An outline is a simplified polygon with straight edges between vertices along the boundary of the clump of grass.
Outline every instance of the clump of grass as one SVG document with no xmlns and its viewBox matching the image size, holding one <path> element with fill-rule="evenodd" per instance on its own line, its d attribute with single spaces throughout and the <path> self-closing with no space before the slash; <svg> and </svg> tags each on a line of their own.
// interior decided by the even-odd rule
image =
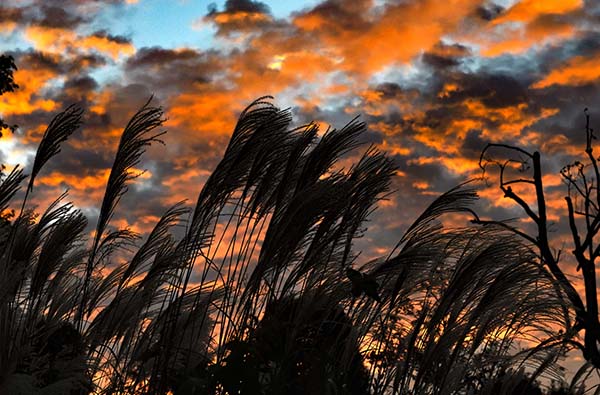
<svg viewBox="0 0 600 395">
<path fill-rule="evenodd" d="M 391 160 L 371 146 L 361 156 L 358 137 L 367 127 L 355 119 L 341 129 L 327 130 L 320 138 L 316 123 L 291 129 L 291 111 L 278 109 L 264 96 L 242 112 L 223 157 L 199 193 L 196 204 L 190 211 L 181 203 L 169 208 L 127 263 L 115 264 L 110 259 L 122 248 L 135 246 L 139 236 L 126 229 L 114 229 L 109 225 L 146 146 L 159 141 L 163 110 L 146 103 L 125 127 L 112 168 L 92 241 L 85 238 L 86 218 L 63 195 L 37 219 L 24 200 L 20 214 L 0 227 L 0 390 L 9 393 L 22 388 L 44 392 L 148 394 L 301 393 L 346 394 L 429 394 L 478 392 L 513 368 L 528 367 L 532 379 L 556 373 L 556 361 L 564 349 L 548 325 L 564 325 L 571 313 L 562 293 L 530 248 L 500 227 L 444 228 L 438 218 L 448 213 L 469 213 L 477 193 L 466 184 L 442 195 L 410 226 L 395 248 L 382 258 L 360 264 L 352 242 L 364 233 L 365 220 L 389 193 L 395 166 Z M 31 193 L 34 178 L 80 122 L 81 112 L 72 106 L 54 120 L 40 145 L 27 191 Z M 16 169 L 0 183 L 0 207 L 7 210 L 25 176 Z M 186 221 L 185 233 L 177 238 L 172 230 L 181 221 Z M 355 162 L 345 170 L 337 165 L 343 155 Z M 517 349 L 518 340 L 528 340 L 535 346 Z"/>
</svg>

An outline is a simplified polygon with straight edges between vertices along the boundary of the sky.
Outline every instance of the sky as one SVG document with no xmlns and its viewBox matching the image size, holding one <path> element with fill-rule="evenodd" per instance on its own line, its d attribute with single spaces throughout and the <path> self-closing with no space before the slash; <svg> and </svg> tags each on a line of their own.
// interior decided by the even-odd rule
<svg viewBox="0 0 600 395">
<path fill-rule="evenodd" d="M 372 216 L 367 233 L 358 245 L 366 258 L 385 254 L 406 228 L 439 193 L 482 174 L 477 161 L 487 142 L 510 144 L 542 152 L 549 208 L 557 249 L 568 244 L 563 218 L 565 189 L 558 171 L 582 152 L 585 141 L 583 108 L 589 108 L 593 126 L 600 122 L 600 2 L 594 0 L 342 0 L 272 1 L 232 0 L 214 2 L 185 0 L 4 0 L 0 6 L 0 51 L 16 58 L 18 91 L 0 97 L 0 117 L 20 126 L 17 133 L 0 138 L 0 164 L 31 166 L 37 143 L 52 116 L 73 102 L 85 108 L 85 124 L 38 177 L 34 200 L 42 208 L 68 188 L 70 199 L 92 217 L 97 212 L 121 131 L 132 114 L 154 94 L 153 103 L 164 107 L 167 116 L 165 146 L 150 147 L 141 165 L 146 171 L 132 186 L 116 214 L 115 224 L 143 233 L 149 230 L 167 207 L 184 198 L 194 202 L 201 187 L 222 154 L 240 111 L 254 99 L 269 94 L 280 108 L 291 108 L 297 125 L 312 121 L 339 128 L 358 115 L 369 127 L 362 139 L 387 153 L 399 167 L 392 185 L 396 191 Z M 500 219 L 524 216 L 489 180 L 480 184 L 481 216 Z M 574 276 L 578 274 L 567 266 L 565 270 Z"/>
</svg>

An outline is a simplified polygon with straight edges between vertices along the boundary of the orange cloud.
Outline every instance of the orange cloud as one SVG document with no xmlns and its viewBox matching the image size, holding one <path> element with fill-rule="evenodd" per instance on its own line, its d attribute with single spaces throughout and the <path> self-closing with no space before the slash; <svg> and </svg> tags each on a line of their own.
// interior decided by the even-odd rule
<svg viewBox="0 0 600 395">
<path fill-rule="evenodd" d="M 69 50 L 69 51 L 86 52 L 95 51 L 109 56 L 115 60 L 122 55 L 132 55 L 136 50 L 130 42 L 122 42 L 113 40 L 106 36 L 95 34 L 97 35 L 79 36 L 73 31 L 61 28 L 52 28 L 37 26 L 31 26 L 26 28 L 24 34 L 26 39 L 33 43 L 34 47 L 38 50 L 57 54 Z"/>
<path fill-rule="evenodd" d="M 550 72 L 546 77 L 532 85 L 533 88 L 540 89 L 555 85 L 565 85 L 578 86 L 593 82 L 600 79 L 600 68 L 598 65 L 598 57 L 587 57 L 579 56 L 571 59 L 564 65 Z"/>
<path fill-rule="evenodd" d="M 5 35 L 7 36 L 11 34 L 17 27 L 18 26 L 16 22 L 10 21 L 0 21 L 0 36 Z"/>
<path fill-rule="evenodd" d="M 59 28 L 52 28 L 37 26 L 30 26 L 25 29 L 24 35 L 27 40 L 33 43 L 34 48 L 46 52 L 58 53 L 62 52 L 73 43 L 76 38 L 76 33 L 70 30 Z"/>
<path fill-rule="evenodd" d="M 483 47 L 480 53 L 484 56 L 489 57 L 494 57 L 506 53 L 511 53 L 513 54 L 522 53 L 534 46 L 538 46 L 556 42 L 567 39 L 575 35 L 576 31 L 574 26 L 565 22 L 546 20 L 537 20 L 525 25 L 521 24 L 507 26 L 503 25 L 497 27 L 495 32 L 490 34 L 491 39 L 486 39 L 481 43 Z"/>
<path fill-rule="evenodd" d="M 174 160 L 179 165 L 175 167 L 173 174 L 166 175 L 161 181 L 162 185 L 168 189 L 169 193 L 164 202 L 165 206 L 170 206 L 178 202 L 186 199 L 194 203 L 200 191 L 202 186 L 211 174 L 211 170 L 196 168 L 199 164 L 183 160 Z"/>
<path fill-rule="evenodd" d="M 494 20 L 495 24 L 503 23 L 512 21 L 527 22 L 531 21 L 544 14 L 564 14 L 581 9 L 584 5 L 584 0 L 523 0 L 518 2 L 507 10 L 506 12 Z"/>
<path fill-rule="evenodd" d="M 361 22 L 357 20 L 357 26 L 345 28 L 343 23 L 315 11 L 297 15 L 293 20 L 294 25 L 304 32 L 310 32 L 311 36 L 316 38 L 320 44 L 319 51 L 327 50 L 336 58 L 340 58 L 340 68 L 361 75 L 377 72 L 392 64 L 408 62 L 424 49 L 434 46 L 444 34 L 452 31 L 480 2 L 473 0 L 454 0 L 441 3 L 436 1 L 427 0 L 386 6 L 385 12 Z"/>
<path fill-rule="evenodd" d="M 271 20 L 271 18 L 269 15 L 259 12 L 249 12 L 239 11 L 234 13 L 219 13 L 214 16 L 214 21 L 219 24 L 244 23 L 248 23 L 265 22 Z"/>
<path fill-rule="evenodd" d="M 108 105 L 114 100 L 113 93 L 110 89 L 105 89 L 98 93 L 98 94 L 89 106 L 89 110 L 94 113 L 101 115 L 106 114 Z"/>
<path fill-rule="evenodd" d="M 567 17 L 570 13 L 576 12 L 583 7 L 583 0 L 525 0 L 518 2 L 487 24 L 483 24 L 472 30 L 465 36 L 456 38 L 474 43 L 480 48 L 480 55 L 488 57 L 494 57 L 505 53 L 518 54 L 526 51 L 533 47 L 539 47 L 550 44 L 556 45 L 557 43 L 575 36 L 580 28 Z"/>
<path fill-rule="evenodd" d="M 539 147 L 539 150 L 547 155 L 566 154 L 572 156 L 576 156 L 580 155 L 582 151 L 582 147 L 575 146 L 564 134 L 557 134 L 551 135 L 538 131 L 530 130 L 523 134 L 523 135 L 519 141 L 520 146 L 524 146 L 531 145 Z"/>
<path fill-rule="evenodd" d="M 322 73 L 328 72 L 334 70 L 335 64 L 330 58 L 321 54 L 307 51 L 299 51 L 287 54 L 281 59 L 280 72 L 286 77 L 290 78 L 291 77 L 296 80 L 313 81 Z"/>
<path fill-rule="evenodd" d="M 408 156 L 412 153 L 411 149 L 392 143 L 388 140 L 384 140 L 381 144 L 378 145 L 378 148 L 392 155 Z"/>
<path fill-rule="evenodd" d="M 106 37 L 94 35 L 87 36 L 78 38 L 73 44 L 77 47 L 93 50 L 110 55 L 116 61 L 121 55 L 131 55 L 135 53 L 135 48 L 130 42 L 120 42 L 112 40 Z"/>
<path fill-rule="evenodd" d="M 369 88 L 358 93 L 361 100 L 359 111 L 374 116 L 380 116 L 388 112 L 393 111 L 405 114 L 410 114 L 411 117 L 417 117 L 423 113 L 423 109 L 418 107 L 420 106 L 419 100 L 420 92 L 413 90 L 400 91 L 390 97 L 386 97 L 385 92 L 380 89 L 375 89 Z M 358 110 L 354 107 L 353 111 Z M 382 127 L 387 126 L 382 124 Z"/>
<path fill-rule="evenodd" d="M 104 169 L 95 174 L 83 174 L 81 175 L 65 174 L 58 172 L 53 172 L 47 175 L 43 175 L 36 180 L 37 184 L 55 187 L 60 186 L 71 187 L 75 187 L 79 190 L 86 190 L 91 191 L 104 188 L 108 179 L 110 173 L 110 169 Z"/>
<path fill-rule="evenodd" d="M 54 100 L 43 98 L 42 91 L 50 81 L 58 76 L 54 71 L 46 68 L 39 68 L 33 69 L 21 68 L 14 73 L 14 80 L 19 84 L 19 88 L 13 92 L 0 96 L 0 113 L 4 116 L 28 114 L 36 110 L 51 111 L 55 109 L 57 104 Z"/>
<path fill-rule="evenodd" d="M 420 190 L 426 190 L 430 188 L 432 186 L 426 181 L 415 181 L 417 182 L 413 182 L 412 186 L 417 189 Z"/>
<path fill-rule="evenodd" d="M 448 170 L 457 175 L 466 176 L 471 176 L 480 171 L 479 163 L 478 160 L 456 156 L 440 156 L 438 157 L 419 157 L 415 159 L 411 159 L 406 162 L 409 164 L 417 165 L 436 164 L 441 164 Z"/>
<path fill-rule="evenodd" d="M 111 225 L 116 228 L 123 229 L 128 229 L 138 234 L 142 234 L 149 233 L 154 228 L 156 224 L 160 219 L 160 217 L 151 215 L 141 215 L 131 222 L 124 218 L 116 218 L 111 220 Z"/>
<path fill-rule="evenodd" d="M 490 131 L 484 131 L 484 136 L 492 141 L 497 141 L 513 137 L 519 137 L 524 129 L 541 119 L 547 118 L 557 113 L 559 109 L 546 108 L 542 109 L 540 113 L 536 115 L 531 115 L 527 112 L 528 106 L 526 103 L 521 103 L 515 106 L 504 107 L 500 108 L 489 108 L 485 106 L 478 100 L 468 99 L 465 103 L 471 115 L 483 120 L 491 121 L 498 125 L 496 130 Z"/>
<path fill-rule="evenodd" d="M 178 96 L 171 102 L 169 113 L 169 125 L 178 126 L 183 126 L 192 130 L 199 134 L 225 135 L 230 134 L 236 121 L 234 111 L 241 110 L 242 104 L 235 105 L 234 94 L 226 91 L 221 92 L 191 93 L 185 93 Z"/>
</svg>

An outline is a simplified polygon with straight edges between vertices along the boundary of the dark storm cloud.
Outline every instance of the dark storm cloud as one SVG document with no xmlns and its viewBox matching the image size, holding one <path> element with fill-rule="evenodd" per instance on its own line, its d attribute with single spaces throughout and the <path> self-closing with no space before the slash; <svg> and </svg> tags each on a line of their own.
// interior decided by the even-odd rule
<svg viewBox="0 0 600 395">
<path fill-rule="evenodd" d="M 48 93 L 55 91 L 57 96 L 61 96 L 67 98 L 78 92 L 75 96 L 79 96 L 80 98 L 74 101 L 81 100 L 81 95 L 94 90 L 98 88 L 98 84 L 93 78 L 88 75 L 89 71 L 99 67 L 105 65 L 107 61 L 105 57 L 97 54 L 91 54 L 71 56 L 63 56 L 55 54 L 50 54 L 31 49 L 27 51 L 22 51 L 8 52 L 15 58 L 19 68 L 30 70 L 38 73 L 44 71 L 63 76 L 65 80 L 64 84 L 56 89 L 49 89 Z"/>
<path fill-rule="evenodd" d="M 105 39 L 112 42 L 119 44 L 131 44 L 131 39 L 122 35 L 114 35 L 110 34 L 105 30 L 99 30 L 92 33 L 90 37 L 95 37 Z"/>
<path fill-rule="evenodd" d="M 62 60 L 61 63 L 67 65 L 67 72 L 74 73 L 81 72 L 84 70 L 94 69 L 106 65 L 108 61 L 108 58 L 97 53 L 86 54 L 76 55 Z"/>
<path fill-rule="evenodd" d="M 386 82 L 379 84 L 375 87 L 374 91 L 381 93 L 384 99 L 389 99 L 398 97 L 402 95 L 405 91 L 398 83 L 392 82 Z"/>
<path fill-rule="evenodd" d="M 481 153 L 482 149 L 489 142 L 481 136 L 481 130 L 477 130 L 473 129 L 468 132 L 465 137 L 462 141 L 460 148 L 461 154 L 466 157 L 475 158 Z"/>
<path fill-rule="evenodd" d="M 529 59 L 520 57 L 521 62 L 525 60 L 529 62 L 531 66 L 535 66 L 535 70 L 531 70 L 525 69 L 526 65 L 521 63 L 517 69 L 528 71 L 525 73 L 520 73 L 524 76 L 531 78 L 539 78 L 539 76 L 550 72 L 570 59 L 577 57 L 582 57 L 597 56 L 600 52 L 600 31 L 582 31 L 575 37 L 565 41 L 559 46 L 546 46 L 532 57 Z M 511 65 L 505 65 L 506 69 Z M 517 56 L 514 60 L 517 61 Z"/>
<path fill-rule="evenodd" d="M 73 28 L 86 21 L 85 17 L 65 8 L 49 5 L 43 5 L 35 10 L 39 11 L 38 19 L 33 18 L 32 22 L 41 26 L 59 28 Z"/>
<path fill-rule="evenodd" d="M 553 86 L 536 93 L 533 100 L 543 106 L 555 108 L 559 108 L 560 112 L 553 116 L 539 121 L 534 126 L 540 130 L 546 131 L 549 134 L 562 134 L 569 138 L 573 144 L 580 146 L 584 143 L 584 117 L 583 110 L 588 107 L 590 110 L 592 126 L 596 125 L 595 129 L 600 131 L 600 111 L 597 106 L 600 101 L 600 87 L 596 82 L 574 87 L 570 86 Z M 561 147 L 547 147 L 552 150 L 561 149 Z"/>
<path fill-rule="evenodd" d="M 225 3 L 224 13 L 235 13 L 240 12 L 257 13 L 270 14 L 270 8 L 266 4 L 259 1 L 245 0 L 227 0 Z"/>
<path fill-rule="evenodd" d="M 312 8 L 296 15 L 306 17 L 317 17 L 321 20 L 327 22 L 316 28 L 319 30 L 331 30 L 332 33 L 346 31 L 358 31 L 366 28 L 370 25 L 365 18 L 370 8 L 370 1 L 358 0 L 350 2 L 346 2 L 338 0 L 327 0 L 318 4 Z"/>
<path fill-rule="evenodd" d="M 61 89 L 57 94 L 57 100 L 63 103 L 77 103 L 81 106 L 88 106 L 94 93 L 98 90 L 99 85 L 93 77 L 84 74 L 82 75 L 76 75 L 72 76 L 65 81 Z"/>
<path fill-rule="evenodd" d="M 270 9 L 266 4 L 259 1 L 247 0 L 227 0 L 223 10 L 219 11 L 217 7 L 214 3 L 210 4 L 208 8 L 208 12 L 202 20 L 214 23 L 218 28 L 218 35 L 222 35 L 226 36 L 233 33 L 243 31 L 254 31 L 260 28 L 264 28 L 274 23 Z"/>
<path fill-rule="evenodd" d="M 102 114 L 106 114 L 109 116 L 108 123 L 120 129 L 124 127 L 129 119 L 140 107 L 146 103 L 149 98 L 153 96 L 152 87 L 146 85 L 141 83 L 132 83 L 124 85 L 110 85 L 110 100 L 106 102 L 102 109 Z M 98 126 L 104 128 L 105 124 L 99 124 Z M 154 105 L 157 105 L 158 100 L 155 99 Z M 107 122 L 104 118 L 102 122 Z"/>
<path fill-rule="evenodd" d="M 218 53 L 214 52 L 200 52 L 192 49 L 176 50 L 153 47 L 151 48 L 142 48 L 127 60 L 125 66 L 130 80 L 145 84 L 157 92 L 171 93 L 175 91 L 185 92 L 210 83 L 211 79 L 222 69 L 227 60 Z"/>
<path fill-rule="evenodd" d="M 578 55 L 584 55 L 599 51 L 600 49 L 600 31 L 583 31 L 577 39 L 573 40 L 573 44 L 574 50 Z"/>
<path fill-rule="evenodd" d="M 74 32 L 80 38 L 84 37 L 88 39 L 85 46 L 89 52 L 93 39 L 99 39 L 115 45 L 130 45 L 130 40 L 120 35 L 113 35 L 106 31 L 100 30 L 88 37 L 81 34 L 89 31 L 90 27 L 96 22 L 99 14 L 108 7 L 121 7 L 126 4 L 126 0 L 64 0 L 58 1 L 36 0 L 23 1 L 19 0 L 3 0 L 0 5 L 0 26 L 8 32 L 13 38 L 15 34 L 33 34 L 26 38 L 30 41 L 42 38 L 42 46 L 61 45 L 63 41 L 67 42 Z M 113 47 L 113 59 L 118 51 Z M 101 27 L 107 24 L 101 22 Z M 36 48 L 39 43 L 33 43 Z"/>
<path fill-rule="evenodd" d="M 68 4 L 64 4 L 59 7 L 54 5 L 50 5 L 42 3 L 27 5 L 22 7 L 14 6 L 0 6 L 0 22 L 14 22 L 23 25 L 34 25 L 52 28 L 73 28 L 86 21 L 85 17 L 77 14 L 76 10 Z"/>
<path fill-rule="evenodd" d="M 7 52 L 16 59 L 17 64 L 21 67 L 34 70 L 49 70 L 55 73 L 63 73 L 67 75 L 84 72 L 82 71 L 92 69 L 105 65 L 107 62 L 107 58 L 98 54 L 89 54 L 70 56 L 64 56 L 42 52 L 37 50 L 32 49 L 25 51 L 21 51 Z"/>
<path fill-rule="evenodd" d="M 470 98 L 479 99 L 486 107 L 493 108 L 512 106 L 528 101 L 528 94 L 527 85 L 512 76 L 504 74 L 471 74 L 461 73 L 452 75 L 450 80 L 458 85 L 458 89 L 450 92 L 440 100 L 450 103 L 458 103 Z"/>
<path fill-rule="evenodd" d="M 76 29 L 79 25 L 85 24 L 91 21 L 98 10 L 101 10 L 104 5 L 116 5 L 123 4 L 125 0 L 96 0 L 92 1 L 72 0 L 51 1 L 43 0 L 36 0 L 29 2 L 9 1 L 0 6 L 0 22 L 14 22 L 21 26 L 26 26 L 31 25 L 49 28 Z"/>
<path fill-rule="evenodd" d="M 460 64 L 459 60 L 456 58 L 444 56 L 433 53 L 423 53 L 423 61 L 427 64 L 433 66 L 434 68 L 441 69 L 456 66 Z"/>
<path fill-rule="evenodd" d="M 429 192 L 434 191 L 442 193 L 456 186 L 465 180 L 463 176 L 451 173 L 444 164 L 443 162 L 439 161 L 428 163 L 420 162 L 417 160 L 411 160 L 404 157 L 396 157 L 394 162 L 403 174 L 402 178 L 399 182 L 404 185 L 406 189 L 411 188 L 415 188 L 413 184 L 426 181 L 430 187 L 426 188 Z"/>
<path fill-rule="evenodd" d="M 24 18 L 24 10 L 21 8 L 12 7 L 8 6 L 0 6 L 0 22 L 12 22 L 21 23 Z"/>
<path fill-rule="evenodd" d="M 37 109 L 27 114 L 10 115 L 10 122 L 19 125 L 18 136 L 23 139 L 23 142 L 31 148 L 37 148 L 37 145 L 41 139 L 44 129 L 37 129 L 41 125 L 47 125 L 50 121 L 54 113 L 45 111 L 41 109 Z"/>
<path fill-rule="evenodd" d="M 502 7 L 494 3 L 483 5 L 476 8 L 475 15 L 479 18 L 485 21 L 490 21 L 497 17 L 505 9 Z"/>
<path fill-rule="evenodd" d="M 109 157 L 104 153 L 93 149 L 87 149 L 83 147 L 74 148 L 70 143 L 64 146 L 64 153 L 58 155 L 49 162 L 45 169 L 47 173 L 54 171 L 60 172 L 62 174 L 72 175 L 76 176 L 84 170 L 89 174 L 93 174 L 98 171 L 103 170 L 112 164 Z M 73 137 L 78 138 L 79 133 Z M 86 165 L 82 168 L 83 163 Z"/>
<path fill-rule="evenodd" d="M 196 50 L 190 49 L 185 49 L 180 51 L 158 47 L 145 47 L 138 50 L 135 55 L 128 58 L 126 65 L 131 69 L 141 66 L 153 66 L 176 61 L 196 59 L 200 54 Z"/>
<path fill-rule="evenodd" d="M 64 63 L 60 61 L 62 60 L 61 57 L 35 50 L 9 52 L 16 60 L 18 67 L 39 70 L 49 70 L 55 73 L 58 73 L 64 71 Z"/>
<path fill-rule="evenodd" d="M 471 55 L 471 50 L 465 46 L 457 43 L 448 45 L 439 41 L 434 47 L 427 51 L 421 56 L 424 63 L 436 69 L 443 69 L 451 67 L 458 66 L 463 58 Z"/>
</svg>

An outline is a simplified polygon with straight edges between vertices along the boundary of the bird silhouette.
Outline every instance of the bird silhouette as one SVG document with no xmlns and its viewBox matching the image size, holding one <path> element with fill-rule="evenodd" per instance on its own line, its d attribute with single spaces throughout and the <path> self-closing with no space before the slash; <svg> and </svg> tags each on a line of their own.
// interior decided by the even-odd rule
<svg viewBox="0 0 600 395">
<path fill-rule="evenodd" d="M 378 284 L 373 277 L 367 274 L 361 273 L 360 271 L 350 268 L 346 268 L 346 275 L 351 282 L 352 286 L 351 292 L 353 296 L 360 297 L 363 293 L 369 297 L 380 303 L 381 303 L 381 299 L 378 292 Z"/>
</svg>

